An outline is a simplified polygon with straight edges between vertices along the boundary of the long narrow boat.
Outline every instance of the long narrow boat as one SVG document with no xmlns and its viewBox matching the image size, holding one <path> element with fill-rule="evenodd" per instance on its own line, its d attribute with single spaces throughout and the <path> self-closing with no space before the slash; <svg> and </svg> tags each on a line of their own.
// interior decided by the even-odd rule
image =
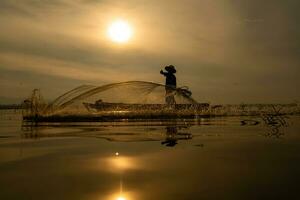
<svg viewBox="0 0 300 200">
<path fill-rule="evenodd" d="M 209 108 L 209 104 L 207 103 L 186 104 L 176 104 L 172 105 L 162 104 L 141 104 L 113 103 L 98 101 L 94 102 L 96 103 L 83 103 L 87 110 L 91 112 L 110 111 L 156 111 L 169 110 L 171 109 L 179 111 L 184 111 L 188 110 L 193 111 L 201 111 L 205 110 Z"/>
</svg>

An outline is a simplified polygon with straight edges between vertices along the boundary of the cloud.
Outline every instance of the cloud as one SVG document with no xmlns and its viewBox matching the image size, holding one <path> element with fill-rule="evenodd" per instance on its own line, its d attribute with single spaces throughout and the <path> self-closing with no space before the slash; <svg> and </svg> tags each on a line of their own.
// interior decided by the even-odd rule
<svg viewBox="0 0 300 200">
<path fill-rule="evenodd" d="M 93 82 L 98 84 L 116 82 L 128 80 L 149 80 L 157 82 L 164 82 L 158 73 L 161 68 L 168 64 L 174 64 L 178 69 L 179 84 L 186 84 L 193 88 L 195 96 L 204 96 L 209 97 L 210 101 L 238 102 L 242 99 L 243 91 L 250 88 L 254 100 L 264 100 L 262 93 L 254 93 L 260 90 L 260 85 L 252 84 L 257 82 L 265 83 L 264 76 L 275 83 L 267 89 L 277 99 L 285 99 L 286 92 L 275 90 L 279 87 L 285 88 L 291 98 L 294 90 L 290 88 L 300 82 L 294 75 L 299 73 L 299 51 L 300 41 L 298 36 L 300 29 L 297 23 L 299 16 L 297 9 L 297 2 L 289 0 L 284 2 L 277 0 L 270 3 L 255 0 L 237 1 L 229 0 L 223 1 L 197 0 L 190 0 L 186 2 L 170 0 L 163 1 L 119 0 L 115 1 L 103 0 L 25 0 L 21 1 L 4 0 L 0 2 L 0 72 L 5 71 L 31 73 L 36 76 L 40 75 L 72 80 L 77 83 Z M 111 21 L 118 17 L 125 18 L 134 26 L 134 36 L 131 42 L 123 46 L 114 45 L 106 38 L 106 28 Z M 220 95 L 225 84 L 227 96 L 217 95 L 212 90 L 218 90 Z M 53 84 L 53 80 L 48 79 L 48 85 Z M 233 82 L 242 83 L 232 87 Z M 68 89 L 70 85 L 60 87 Z"/>
</svg>

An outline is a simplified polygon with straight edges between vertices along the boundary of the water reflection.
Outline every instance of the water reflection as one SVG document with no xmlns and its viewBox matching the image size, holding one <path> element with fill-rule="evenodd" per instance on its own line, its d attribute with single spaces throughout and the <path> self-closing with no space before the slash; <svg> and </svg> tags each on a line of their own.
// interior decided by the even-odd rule
<svg viewBox="0 0 300 200">
<path fill-rule="evenodd" d="M 166 136 L 165 140 L 160 143 L 168 147 L 173 147 L 178 144 L 177 140 L 187 140 L 192 139 L 192 134 L 190 133 L 182 133 L 178 132 L 178 129 L 188 129 L 188 127 L 180 127 L 174 125 L 172 126 L 167 126 L 166 129 Z"/>
<path fill-rule="evenodd" d="M 284 134 L 284 130 L 282 126 L 277 125 L 275 126 L 270 126 L 268 130 L 263 134 L 263 136 L 273 138 L 279 138 L 283 136 L 284 136 L 285 132 Z"/>
<path fill-rule="evenodd" d="M 158 122 L 154 124 L 150 124 L 143 125 L 131 123 L 124 124 L 120 124 L 112 123 L 108 125 L 106 124 L 81 124 L 77 123 L 69 124 L 51 124 L 23 123 L 22 128 L 22 137 L 32 139 L 47 137 L 92 137 L 96 138 L 105 139 L 112 142 L 134 142 L 157 141 L 161 141 L 161 144 L 169 147 L 173 147 L 178 144 L 178 140 L 188 140 L 192 139 L 192 135 L 189 128 L 195 125 L 192 123 L 178 123 L 173 121 L 171 122 Z"/>
<path fill-rule="evenodd" d="M 286 119 L 289 117 L 281 115 L 277 112 L 274 114 L 270 114 L 262 115 L 262 118 L 265 123 L 269 128 L 269 130 L 270 131 L 266 132 L 265 136 L 270 137 L 274 137 L 278 138 L 284 135 L 284 131 L 283 128 L 288 127 L 288 123 Z"/>
<path fill-rule="evenodd" d="M 40 124 L 24 126 L 22 134 L 31 139 L 20 140 L 17 136 L 11 139 L 2 139 L 1 153 L 1 199 L 96 199 L 100 200 L 170 199 L 174 200 L 189 199 L 242 199 L 246 197 L 252 198 L 257 190 L 263 199 L 272 193 L 274 197 L 281 195 L 282 199 L 290 194 L 290 188 L 296 188 L 295 180 L 299 170 L 299 136 L 298 132 L 300 125 L 298 117 L 287 129 L 280 127 L 280 131 L 286 131 L 285 140 L 279 140 L 259 135 L 273 129 L 272 135 L 276 134 L 277 125 L 268 126 L 258 117 L 254 120 L 260 120 L 259 124 L 252 120 L 245 121 L 245 125 L 241 126 L 241 120 L 246 118 L 231 118 L 219 118 L 217 122 L 212 120 L 199 125 L 170 122 L 166 123 L 162 122 L 143 125 L 130 123 L 92 124 Z M 20 159 L 18 148 L 22 148 L 24 152 Z M 24 189 L 23 179 L 30 180 Z M 242 191 L 237 197 L 235 191 Z M 49 188 L 57 192 L 49 192 Z M 231 180 L 230 184 L 226 183 Z"/>
<path fill-rule="evenodd" d="M 209 119 L 194 121 L 157 121 L 153 122 L 149 121 L 145 122 L 130 122 L 84 123 L 24 123 L 22 126 L 22 137 L 32 139 L 46 137 L 87 137 L 103 139 L 112 142 L 140 142 L 155 141 L 159 142 L 166 147 L 175 147 L 185 140 L 192 140 L 194 137 L 198 137 L 212 135 L 219 135 L 227 129 L 234 128 L 236 132 L 241 131 L 246 131 L 252 126 L 260 132 L 252 131 L 251 134 L 255 133 L 269 137 L 280 137 L 284 135 L 284 127 L 288 127 L 284 117 L 279 115 L 264 115 L 259 118 L 237 118 Z M 198 130 L 196 132 L 190 130 Z"/>
<path fill-rule="evenodd" d="M 122 156 L 118 155 L 120 156 L 115 156 L 111 158 L 108 159 L 109 164 L 111 165 L 112 169 L 116 170 L 117 172 L 121 172 L 125 170 L 137 168 L 136 162 L 134 158 L 130 157 Z"/>
<path fill-rule="evenodd" d="M 123 182 L 125 171 L 126 169 L 130 169 L 134 164 L 133 159 L 128 157 L 123 156 L 118 152 L 116 152 L 112 158 L 111 163 L 112 167 L 116 170 L 117 173 L 119 173 L 119 192 L 112 198 L 115 200 L 128 200 L 125 195 L 123 191 Z"/>
</svg>

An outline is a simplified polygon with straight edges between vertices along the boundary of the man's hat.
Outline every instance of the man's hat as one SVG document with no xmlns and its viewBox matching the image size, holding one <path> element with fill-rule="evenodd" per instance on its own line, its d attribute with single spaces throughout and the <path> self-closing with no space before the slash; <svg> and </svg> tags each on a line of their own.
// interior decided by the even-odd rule
<svg viewBox="0 0 300 200">
<path fill-rule="evenodd" d="M 176 70 L 174 66 L 172 65 L 168 65 L 170 66 L 166 66 L 165 69 L 167 71 L 171 73 L 176 73 Z"/>
</svg>

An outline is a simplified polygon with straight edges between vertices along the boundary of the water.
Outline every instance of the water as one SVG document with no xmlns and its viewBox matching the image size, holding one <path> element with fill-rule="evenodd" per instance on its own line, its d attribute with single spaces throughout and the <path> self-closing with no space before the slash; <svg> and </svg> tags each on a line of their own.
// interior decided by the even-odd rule
<svg viewBox="0 0 300 200">
<path fill-rule="evenodd" d="M 20 111 L 6 110 L 1 110 L 0 119 L 0 199 L 67 199 L 98 200 L 135 200 L 139 199 L 148 200 L 231 199 L 295 199 L 299 196 L 298 187 L 298 181 L 300 177 L 300 116 L 294 116 L 286 119 L 289 125 L 285 127 L 280 127 L 275 132 L 272 126 L 267 126 L 261 118 L 233 117 L 203 119 L 198 122 L 178 120 L 174 121 L 146 122 L 67 123 L 45 123 L 35 127 L 28 124 L 22 124 Z M 257 125 L 244 120 L 260 121 Z"/>
</svg>

